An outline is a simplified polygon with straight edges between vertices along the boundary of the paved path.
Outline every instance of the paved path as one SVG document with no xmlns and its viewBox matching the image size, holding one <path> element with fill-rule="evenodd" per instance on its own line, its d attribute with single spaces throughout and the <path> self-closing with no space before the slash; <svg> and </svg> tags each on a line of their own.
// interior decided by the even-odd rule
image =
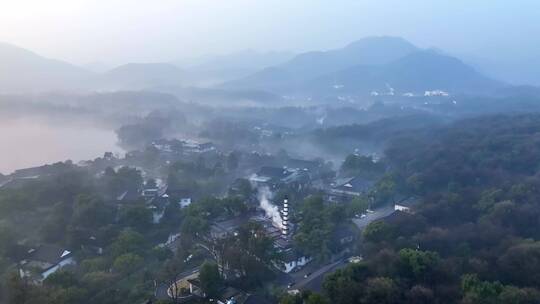
<svg viewBox="0 0 540 304">
<path fill-rule="evenodd" d="M 355 218 L 352 220 L 357 227 L 361 230 L 371 223 L 372 222 L 388 216 L 394 212 L 394 206 L 392 205 L 373 210 L 373 212 L 371 213 L 367 213 L 365 218 Z"/>
<path fill-rule="evenodd" d="M 345 263 L 342 259 L 338 261 L 330 264 L 328 264 L 318 269 L 307 277 L 298 282 L 293 286 L 289 289 L 299 289 L 299 290 L 303 289 L 309 285 L 310 283 L 316 279 L 321 279 L 322 282 L 322 280 L 324 275 L 329 272 L 331 271 L 341 264 Z"/>
</svg>

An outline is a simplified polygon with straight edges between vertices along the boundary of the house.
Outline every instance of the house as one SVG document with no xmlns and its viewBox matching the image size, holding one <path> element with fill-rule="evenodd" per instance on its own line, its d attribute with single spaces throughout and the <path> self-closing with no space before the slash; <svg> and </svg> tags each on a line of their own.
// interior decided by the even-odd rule
<svg viewBox="0 0 540 304">
<path fill-rule="evenodd" d="M 249 178 L 249 180 L 255 183 L 260 184 L 277 183 L 285 179 L 293 174 L 293 171 L 286 168 L 263 166 L 258 172 Z"/>
<path fill-rule="evenodd" d="M 148 188 L 143 190 L 142 195 L 145 199 L 152 199 L 158 196 L 159 194 L 159 189 L 157 188 Z"/>
<path fill-rule="evenodd" d="M 28 250 L 26 258 L 19 263 L 20 267 L 19 272 L 21 277 L 31 277 L 35 282 L 39 283 L 46 279 L 50 275 L 65 266 L 75 264 L 75 261 L 70 251 L 60 247 L 52 245 L 42 245 L 38 247 Z"/>
<path fill-rule="evenodd" d="M 160 223 L 165 213 L 166 208 L 168 207 L 170 203 L 167 194 L 163 194 L 165 195 L 155 197 L 149 201 L 147 201 L 147 208 L 151 210 L 152 211 L 153 219 L 153 223 L 156 224 Z"/>
<path fill-rule="evenodd" d="M 331 186 L 329 192 L 330 200 L 333 201 L 340 201 L 340 200 L 353 198 L 367 193 L 371 188 L 374 184 L 373 182 L 364 178 L 360 177 L 353 177 L 349 178 L 345 178 L 336 180 Z"/>
<path fill-rule="evenodd" d="M 127 190 L 125 190 L 119 193 L 120 194 L 116 196 L 116 199 L 117 203 L 121 204 L 124 203 L 131 203 L 139 200 L 140 196 L 138 191 L 125 189 Z"/>
<path fill-rule="evenodd" d="M 322 163 L 318 161 L 312 160 L 307 160 L 289 158 L 286 163 L 288 168 L 298 170 L 309 171 L 314 172 L 321 169 L 322 167 Z"/>
<path fill-rule="evenodd" d="M 185 153 L 198 154 L 210 152 L 216 150 L 215 146 L 211 142 L 201 143 L 198 142 L 193 140 L 186 140 L 182 141 L 182 148 Z"/>
<path fill-rule="evenodd" d="M 192 201 L 190 197 L 185 197 L 187 198 L 181 198 L 179 202 L 179 204 L 182 209 L 188 207 L 190 204 L 191 206 Z"/>
<path fill-rule="evenodd" d="M 289 184 L 295 182 L 305 182 L 309 180 L 307 173 L 302 170 L 296 170 L 290 169 L 286 167 L 278 167 L 262 166 L 258 172 L 249 177 L 249 181 L 259 186 L 266 186 L 274 188 L 279 184 Z"/>
<path fill-rule="evenodd" d="M 319 161 L 313 160 L 292 159 L 292 158 L 287 160 L 286 164 L 287 168 L 288 168 L 296 172 L 301 173 L 300 172 L 308 178 L 308 180 L 314 180 L 320 178 L 323 167 L 323 163 Z"/>
<path fill-rule="evenodd" d="M 172 189 L 168 188 L 165 193 L 162 197 L 167 196 L 165 197 L 172 200 L 172 201 L 177 203 L 181 208 L 185 208 L 189 206 L 193 201 L 194 199 L 194 195 L 192 190 L 180 188 L 176 189 Z"/>
<path fill-rule="evenodd" d="M 211 225 L 210 230 L 210 237 L 215 240 L 218 239 L 222 239 L 226 237 L 231 235 L 235 235 L 240 226 L 246 222 L 246 219 L 242 217 L 236 217 L 236 218 L 215 222 Z"/>
<path fill-rule="evenodd" d="M 394 210 L 397 211 L 401 211 L 409 213 L 413 213 L 413 212 L 412 208 L 418 204 L 418 200 L 417 199 L 413 197 L 409 197 L 409 198 L 402 199 L 395 203 L 394 206 Z"/>
<path fill-rule="evenodd" d="M 307 257 L 294 251 L 292 248 L 291 248 L 283 252 L 281 263 L 282 264 L 276 265 L 280 270 L 286 273 L 290 273 L 300 267 L 302 267 L 309 263 L 312 259 L 311 257 Z"/>
</svg>

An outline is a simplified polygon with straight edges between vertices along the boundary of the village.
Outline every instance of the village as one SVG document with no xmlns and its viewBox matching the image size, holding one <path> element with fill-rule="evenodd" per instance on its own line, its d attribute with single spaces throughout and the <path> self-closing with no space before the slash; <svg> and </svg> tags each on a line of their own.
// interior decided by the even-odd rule
<svg viewBox="0 0 540 304">
<path fill-rule="evenodd" d="M 151 216 L 142 230 L 147 232 L 159 228 L 159 234 L 151 242 L 155 248 L 169 252 L 173 256 L 180 256 L 180 265 L 165 280 L 153 279 L 153 295 L 148 302 L 159 300 L 178 302 L 200 301 L 206 299 L 215 299 L 217 303 L 272 303 L 259 293 L 260 287 L 270 283 L 285 292 L 295 294 L 305 290 L 320 291 L 325 274 L 362 260 L 359 244 L 362 230 L 372 222 L 409 214 L 416 200 L 392 194 L 376 198 L 385 170 L 370 156 L 350 155 L 344 165 L 337 168 L 321 159 L 307 160 L 265 153 L 232 151 L 225 153 L 210 142 L 159 139 L 153 142 L 146 150 L 129 152 L 122 158 L 109 153 L 96 160 L 64 165 L 86 168 L 100 178 L 125 173 L 128 178 L 141 179 L 138 183 L 121 183 L 107 194 L 108 204 L 112 204 L 120 216 L 112 220 L 122 222 L 123 210 L 131 210 L 134 222 L 144 218 L 143 213 Z M 63 247 L 53 243 L 19 243 L 20 260 L 17 265 L 21 277 L 39 285 L 60 269 L 80 267 L 82 251 L 86 259 L 106 255 L 111 248 L 106 246 L 95 231 L 84 231 L 85 239 L 79 242 L 77 247 Z M 54 165 L 16 171 L 2 183 L 2 188 L 17 188 L 54 171 Z M 200 276 L 201 268 L 212 264 L 219 274 L 217 287 L 210 288 Z M 256 284 L 246 283 L 255 278 Z M 355 162 L 368 164 L 359 167 Z M 250 271 L 259 272 L 255 277 Z"/>
</svg>

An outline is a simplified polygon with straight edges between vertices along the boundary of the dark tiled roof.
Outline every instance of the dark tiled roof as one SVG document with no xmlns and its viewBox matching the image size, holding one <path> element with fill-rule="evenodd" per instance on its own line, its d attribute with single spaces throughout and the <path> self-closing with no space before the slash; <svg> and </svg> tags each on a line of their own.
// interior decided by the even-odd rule
<svg viewBox="0 0 540 304">
<path fill-rule="evenodd" d="M 419 201 L 417 198 L 413 197 L 408 197 L 404 198 L 398 199 L 397 204 L 401 205 L 402 206 L 411 207 L 416 205 L 420 202 Z"/>
<path fill-rule="evenodd" d="M 29 254 L 28 259 L 53 264 L 53 265 L 59 263 L 62 259 L 62 255 L 66 249 L 57 246 L 51 245 L 41 245 L 35 250 Z"/>
<path fill-rule="evenodd" d="M 242 304 L 272 304 L 272 302 L 261 296 L 257 295 L 249 295 L 245 302 Z"/>
<path fill-rule="evenodd" d="M 406 212 L 405 212 L 397 210 L 395 211 L 389 215 L 381 219 L 381 221 L 383 221 L 388 224 L 397 224 L 401 222 L 403 220 L 412 217 L 412 215 Z"/>
<path fill-rule="evenodd" d="M 367 190 L 372 187 L 374 183 L 373 182 L 360 177 L 355 177 L 347 180 L 336 186 L 336 190 L 337 189 L 345 191 L 362 192 Z"/>
<path fill-rule="evenodd" d="M 320 167 L 320 163 L 316 161 L 305 160 L 297 159 L 289 159 L 287 162 L 287 166 L 290 168 L 305 170 L 304 169 L 310 170 L 314 170 Z"/>
<path fill-rule="evenodd" d="M 263 176 L 277 179 L 281 179 L 286 177 L 293 173 L 283 168 L 264 166 L 257 173 L 258 176 Z"/>
</svg>

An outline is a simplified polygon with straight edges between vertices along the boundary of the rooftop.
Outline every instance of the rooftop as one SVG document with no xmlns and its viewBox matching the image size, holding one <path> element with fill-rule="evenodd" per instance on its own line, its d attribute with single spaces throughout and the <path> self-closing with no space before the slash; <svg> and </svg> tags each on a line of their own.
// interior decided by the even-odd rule
<svg viewBox="0 0 540 304">
<path fill-rule="evenodd" d="M 374 182 L 371 181 L 360 177 L 352 177 L 350 178 L 340 179 L 336 180 L 335 186 L 334 189 L 344 191 L 357 192 L 361 192 L 366 191 L 373 186 Z"/>
<path fill-rule="evenodd" d="M 274 179 L 282 179 L 292 174 L 292 172 L 284 168 L 265 166 L 264 166 L 257 172 L 257 176 L 263 176 L 268 177 Z"/>
</svg>

